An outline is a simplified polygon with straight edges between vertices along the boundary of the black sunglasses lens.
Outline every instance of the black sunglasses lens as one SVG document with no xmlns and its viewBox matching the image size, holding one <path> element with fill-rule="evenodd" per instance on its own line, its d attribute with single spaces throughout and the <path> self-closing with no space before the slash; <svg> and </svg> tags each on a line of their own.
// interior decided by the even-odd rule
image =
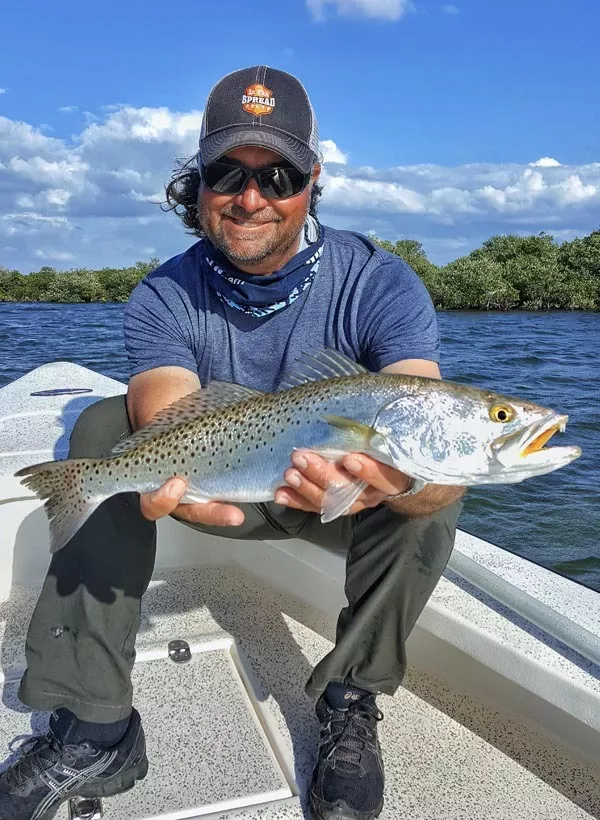
<svg viewBox="0 0 600 820">
<path fill-rule="evenodd" d="M 285 198 L 297 195 L 305 188 L 310 176 L 303 173 L 293 166 L 287 166 L 266 168 L 253 172 L 249 169 L 218 161 L 202 167 L 202 177 L 207 187 L 215 192 L 230 195 L 235 195 L 241 192 L 250 176 L 255 176 L 263 196 L 275 199 Z"/>
<path fill-rule="evenodd" d="M 232 195 L 240 192 L 247 178 L 247 175 L 242 168 L 225 163 L 216 162 L 206 166 L 202 166 L 202 176 L 206 185 L 214 192 Z"/>
<path fill-rule="evenodd" d="M 263 194 L 269 198 L 284 198 L 296 195 L 302 191 L 306 184 L 305 180 L 306 176 L 293 166 L 265 169 L 258 172 L 259 184 Z"/>
</svg>

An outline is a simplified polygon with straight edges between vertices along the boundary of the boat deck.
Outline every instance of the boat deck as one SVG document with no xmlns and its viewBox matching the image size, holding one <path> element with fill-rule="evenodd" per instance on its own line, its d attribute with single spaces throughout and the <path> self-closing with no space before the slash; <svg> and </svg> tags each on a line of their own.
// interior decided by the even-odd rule
<svg viewBox="0 0 600 820">
<path fill-rule="evenodd" d="M 332 619 L 270 587 L 237 566 L 210 566 L 157 571 L 145 598 L 135 671 L 136 702 L 146 729 L 151 767 L 148 777 L 129 793 L 104 801 L 104 820 L 213 816 L 257 820 L 289 820 L 306 816 L 305 798 L 319 738 L 313 704 L 302 689 L 311 669 L 333 644 Z M 381 820 L 409 817 L 413 820 L 534 820 L 577 820 L 600 817 L 600 770 L 585 764 L 514 719 L 425 671 L 412 667 L 396 696 L 377 699 L 385 717 L 379 728 L 386 770 L 386 801 Z M 6 678 L 0 727 L 4 757 L 10 739 L 44 730 L 46 716 L 26 711 L 16 699 L 17 679 L 24 665 L 23 638 L 38 591 L 29 587 L 14 587 L 10 599 L 0 608 L 5 628 L 1 661 Z M 167 643 L 181 637 L 190 643 L 193 660 L 177 665 L 167 658 Z M 58 819 L 68 818 L 66 806 Z"/>
</svg>

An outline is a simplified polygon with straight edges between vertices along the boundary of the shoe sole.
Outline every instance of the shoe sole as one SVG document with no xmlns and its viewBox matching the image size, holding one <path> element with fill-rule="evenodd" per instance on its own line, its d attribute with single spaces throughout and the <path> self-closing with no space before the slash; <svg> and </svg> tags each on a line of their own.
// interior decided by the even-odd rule
<svg viewBox="0 0 600 820">
<path fill-rule="evenodd" d="M 148 761 L 146 757 L 135 766 L 131 768 L 119 775 L 104 784 L 100 783 L 91 783 L 85 784 L 79 789 L 78 793 L 70 795 L 49 811 L 40 816 L 37 820 L 52 820 L 62 805 L 70 800 L 81 798 L 86 799 L 97 799 L 114 796 L 129 791 L 135 786 L 137 781 L 143 780 L 146 776 L 148 772 Z"/>
<path fill-rule="evenodd" d="M 144 779 L 148 772 L 148 761 L 146 757 L 136 766 L 128 769 L 119 776 L 109 780 L 104 784 L 84 784 L 77 797 L 86 798 L 97 798 L 114 796 L 132 789 L 136 784 L 136 782 Z"/>
<path fill-rule="evenodd" d="M 380 815 L 384 804 L 382 799 L 380 806 L 374 811 L 368 812 L 362 812 L 356 811 L 347 806 L 344 801 L 338 801 L 334 804 L 323 804 L 321 807 L 317 805 L 317 800 L 311 793 L 310 798 L 310 807 L 313 820 L 374 820 Z"/>
</svg>

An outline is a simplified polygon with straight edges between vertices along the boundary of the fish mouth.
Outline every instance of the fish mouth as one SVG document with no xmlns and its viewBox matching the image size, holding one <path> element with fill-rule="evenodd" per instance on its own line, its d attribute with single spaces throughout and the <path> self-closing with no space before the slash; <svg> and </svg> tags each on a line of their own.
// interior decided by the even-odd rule
<svg viewBox="0 0 600 820">
<path fill-rule="evenodd" d="M 578 446 L 556 447 L 545 447 L 550 439 L 558 432 L 565 433 L 568 416 L 552 413 L 549 417 L 495 440 L 492 445 L 492 451 L 495 459 L 506 469 L 522 472 L 530 471 L 532 475 L 545 473 L 565 465 L 581 455 L 581 450 Z"/>
<path fill-rule="evenodd" d="M 541 451 L 554 434 L 558 432 L 565 433 L 568 418 L 565 414 L 560 416 L 555 416 L 544 422 L 532 425 L 526 431 L 526 437 L 520 446 L 520 456 L 525 457 L 533 453 Z"/>
</svg>

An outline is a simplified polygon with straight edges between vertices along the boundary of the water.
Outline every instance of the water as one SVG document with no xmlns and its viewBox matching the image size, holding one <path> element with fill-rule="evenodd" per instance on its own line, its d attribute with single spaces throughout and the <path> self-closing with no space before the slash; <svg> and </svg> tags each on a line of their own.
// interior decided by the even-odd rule
<svg viewBox="0 0 600 820">
<path fill-rule="evenodd" d="M 469 491 L 459 527 L 600 592 L 600 518 L 597 482 L 600 459 L 600 375 L 598 348 L 600 333 L 600 313 L 485 313 L 451 312 L 438 314 L 442 340 L 442 368 L 444 377 L 526 398 L 570 415 L 566 433 L 555 440 L 562 445 L 579 444 L 584 451 L 581 458 L 559 471 L 512 486 L 475 488 Z M 123 304 L 0 304 L 0 386 L 49 361 L 68 360 L 124 382 L 129 378 L 122 336 Z"/>
</svg>

